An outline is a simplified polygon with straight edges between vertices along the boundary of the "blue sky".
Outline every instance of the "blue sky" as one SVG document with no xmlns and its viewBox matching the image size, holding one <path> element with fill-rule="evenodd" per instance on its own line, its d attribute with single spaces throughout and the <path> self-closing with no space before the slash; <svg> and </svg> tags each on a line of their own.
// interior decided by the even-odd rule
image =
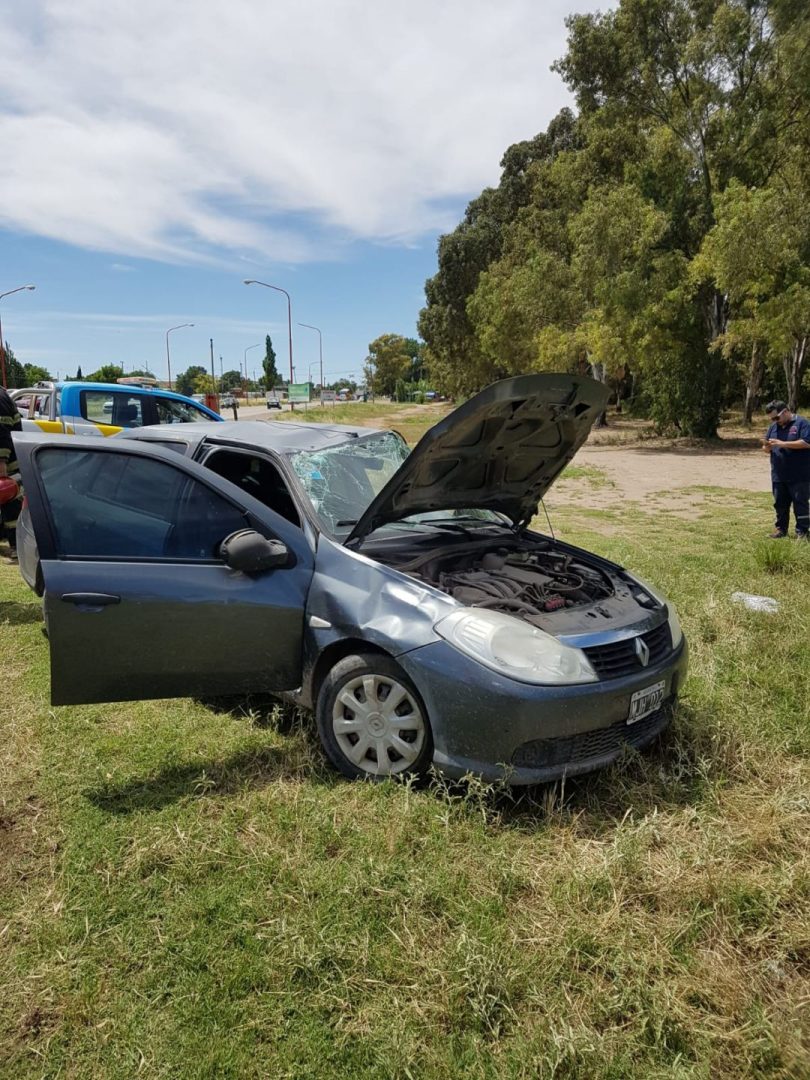
<svg viewBox="0 0 810 1080">
<path fill-rule="evenodd" d="M 171 334 L 172 371 L 208 361 L 210 337 L 226 371 L 240 366 L 246 348 L 272 334 L 280 370 L 288 369 L 286 302 L 280 293 L 242 285 L 242 278 L 257 278 L 286 288 L 292 297 L 295 376 L 303 381 L 318 358 L 317 334 L 294 325 L 302 321 L 322 328 L 326 377 L 360 372 L 369 341 L 385 331 L 414 336 L 426 278 L 435 273 L 437 236 L 456 225 L 469 199 L 499 178 L 499 160 L 508 144 L 535 135 L 570 98 L 549 64 L 565 50 L 564 15 L 597 7 L 590 3 L 462 0 L 381 0 L 373 6 L 358 0 L 303 0 L 294 6 L 271 0 L 140 0 L 30 0 L 26 5 L 0 0 L 4 56 L 0 79 L 0 293 L 32 281 L 38 288 L 2 300 L 3 334 L 19 358 L 63 375 L 112 361 L 166 375 L 165 330 L 182 322 L 196 325 Z M 260 367 L 262 348 L 248 352 L 248 370 Z"/>
</svg>

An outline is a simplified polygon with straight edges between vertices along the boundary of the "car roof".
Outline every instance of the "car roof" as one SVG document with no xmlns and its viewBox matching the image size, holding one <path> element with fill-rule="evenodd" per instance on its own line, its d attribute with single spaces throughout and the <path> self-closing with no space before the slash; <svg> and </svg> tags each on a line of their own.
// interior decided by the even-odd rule
<svg viewBox="0 0 810 1080">
<path fill-rule="evenodd" d="M 192 423 L 180 425 L 161 425 L 128 430 L 115 437 L 165 442 L 169 438 L 189 443 L 200 443 L 204 438 L 207 443 L 235 445 L 274 451 L 281 454 L 320 450 L 366 436 L 383 433 L 385 429 L 288 421 L 225 421 L 215 425 L 215 431 L 209 423 Z"/>
<path fill-rule="evenodd" d="M 142 393 L 147 395 L 168 397 L 180 401 L 189 401 L 189 397 L 161 387 L 145 386 L 137 384 L 130 384 L 98 382 L 86 380 L 72 380 L 68 382 L 60 381 L 53 384 L 54 388 L 61 390 L 68 386 L 83 389 L 110 392 Z"/>
</svg>

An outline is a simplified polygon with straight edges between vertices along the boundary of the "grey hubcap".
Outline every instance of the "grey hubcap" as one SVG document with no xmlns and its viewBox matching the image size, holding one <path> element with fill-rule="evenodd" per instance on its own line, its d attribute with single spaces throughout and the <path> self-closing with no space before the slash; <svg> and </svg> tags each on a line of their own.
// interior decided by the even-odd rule
<svg viewBox="0 0 810 1080">
<path fill-rule="evenodd" d="M 426 724 L 420 708 L 411 693 L 395 679 L 380 675 L 368 674 L 349 680 L 340 691 L 334 704 L 332 718 L 333 731 L 341 751 L 355 766 L 372 775 L 391 775 L 407 770 L 416 761 L 424 746 L 426 735 Z"/>
</svg>

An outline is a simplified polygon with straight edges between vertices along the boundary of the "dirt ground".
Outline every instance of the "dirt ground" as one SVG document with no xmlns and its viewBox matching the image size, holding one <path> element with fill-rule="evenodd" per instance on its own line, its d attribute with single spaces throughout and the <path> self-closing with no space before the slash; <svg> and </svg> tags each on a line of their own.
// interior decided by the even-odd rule
<svg viewBox="0 0 810 1080">
<path fill-rule="evenodd" d="M 699 505 L 712 497 L 712 492 L 695 492 L 694 488 L 722 488 L 766 492 L 770 490 L 770 474 L 768 460 L 755 443 L 749 448 L 716 449 L 621 447 L 586 444 L 574 459 L 573 466 L 599 469 L 607 482 L 601 485 L 587 479 L 589 505 L 595 508 L 607 508 L 615 505 L 618 500 L 647 501 L 658 495 L 666 495 L 669 508 L 684 511 L 693 508 L 697 514 Z M 582 480 L 571 480 L 563 486 L 575 496 L 575 487 L 581 490 Z"/>
</svg>

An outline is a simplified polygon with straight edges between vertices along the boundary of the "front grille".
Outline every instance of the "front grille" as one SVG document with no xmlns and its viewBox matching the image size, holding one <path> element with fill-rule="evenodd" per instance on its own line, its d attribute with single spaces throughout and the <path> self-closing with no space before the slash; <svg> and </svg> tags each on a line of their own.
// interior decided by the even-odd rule
<svg viewBox="0 0 810 1080">
<path fill-rule="evenodd" d="M 654 665 L 668 654 L 671 648 L 671 639 L 668 622 L 664 622 L 658 627 L 639 636 L 649 650 L 648 665 L 642 665 L 635 648 L 636 636 L 602 645 L 583 649 L 599 679 L 613 679 L 638 673 L 644 666 Z"/>
<path fill-rule="evenodd" d="M 665 706 L 629 727 L 624 719 L 606 727 L 565 737 L 534 740 L 523 744 L 513 753 L 512 763 L 515 767 L 542 768 L 575 764 L 614 753 L 620 753 L 626 746 L 639 748 L 649 742 L 666 727 L 671 715 L 670 710 Z"/>
</svg>

